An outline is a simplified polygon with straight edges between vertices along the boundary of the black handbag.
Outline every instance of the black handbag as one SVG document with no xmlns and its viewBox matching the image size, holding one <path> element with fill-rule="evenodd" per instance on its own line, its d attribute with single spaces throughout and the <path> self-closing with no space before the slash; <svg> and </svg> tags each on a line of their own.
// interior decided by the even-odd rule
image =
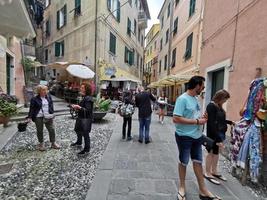
<svg viewBox="0 0 267 200">
<path fill-rule="evenodd" d="M 210 138 L 203 134 L 202 134 L 201 138 L 202 142 L 201 140 L 203 146 L 204 146 L 209 149 L 212 149 L 214 145 L 214 140 Z"/>
<path fill-rule="evenodd" d="M 76 132 L 89 132 L 91 131 L 92 119 L 90 118 L 80 118 L 79 116 L 76 120 L 75 126 L 74 129 Z M 84 109 L 84 117 L 86 117 L 86 112 Z"/>
</svg>

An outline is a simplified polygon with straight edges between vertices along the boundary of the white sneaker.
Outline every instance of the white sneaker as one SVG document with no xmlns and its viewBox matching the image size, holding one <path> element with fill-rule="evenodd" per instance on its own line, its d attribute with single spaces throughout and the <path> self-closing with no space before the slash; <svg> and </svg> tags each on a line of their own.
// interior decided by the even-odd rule
<svg viewBox="0 0 267 200">
<path fill-rule="evenodd" d="M 162 126 L 163 125 L 163 121 L 161 121 Z"/>
</svg>

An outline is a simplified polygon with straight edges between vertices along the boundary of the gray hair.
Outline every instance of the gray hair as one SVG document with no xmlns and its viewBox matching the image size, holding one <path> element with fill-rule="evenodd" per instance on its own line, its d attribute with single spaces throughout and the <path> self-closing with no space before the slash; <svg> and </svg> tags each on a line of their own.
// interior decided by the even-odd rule
<svg viewBox="0 0 267 200">
<path fill-rule="evenodd" d="M 44 85 L 38 85 L 36 89 L 37 94 L 39 95 L 43 89 L 44 90 L 47 92 L 48 91 L 48 87 Z"/>
</svg>

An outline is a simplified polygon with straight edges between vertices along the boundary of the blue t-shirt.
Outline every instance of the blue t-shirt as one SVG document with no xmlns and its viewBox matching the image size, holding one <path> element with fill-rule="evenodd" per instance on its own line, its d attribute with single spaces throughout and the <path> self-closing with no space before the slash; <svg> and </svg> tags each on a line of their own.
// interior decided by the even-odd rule
<svg viewBox="0 0 267 200">
<path fill-rule="evenodd" d="M 186 93 L 185 93 L 181 95 L 181 96 L 177 98 L 173 114 L 174 115 L 182 117 L 189 119 L 197 119 L 201 117 L 200 107 L 199 103 L 196 97 L 191 96 Z M 191 124 L 186 124 L 176 123 L 175 125 L 176 129 L 176 133 L 180 136 L 188 136 L 193 138 L 196 139 L 200 138 L 202 135 L 202 133 L 199 125 Z"/>
</svg>

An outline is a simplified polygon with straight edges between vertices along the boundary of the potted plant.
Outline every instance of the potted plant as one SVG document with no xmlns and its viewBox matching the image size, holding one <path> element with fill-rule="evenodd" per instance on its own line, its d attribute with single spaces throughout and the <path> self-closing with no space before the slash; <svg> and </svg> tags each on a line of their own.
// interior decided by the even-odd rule
<svg viewBox="0 0 267 200">
<path fill-rule="evenodd" d="M 11 103 L 3 99 L 0 99 L 0 124 L 3 124 L 5 128 L 6 127 L 10 119 L 10 117 L 16 114 L 18 109 L 17 108 L 15 104 L 13 103 Z"/>
<path fill-rule="evenodd" d="M 97 97 L 95 99 L 94 103 L 94 107 L 93 116 L 94 120 L 100 120 L 105 116 L 109 109 L 111 104 L 111 100 L 109 99 L 105 99 L 100 97 L 100 93 L 98 93 Z"/>
</svg>

